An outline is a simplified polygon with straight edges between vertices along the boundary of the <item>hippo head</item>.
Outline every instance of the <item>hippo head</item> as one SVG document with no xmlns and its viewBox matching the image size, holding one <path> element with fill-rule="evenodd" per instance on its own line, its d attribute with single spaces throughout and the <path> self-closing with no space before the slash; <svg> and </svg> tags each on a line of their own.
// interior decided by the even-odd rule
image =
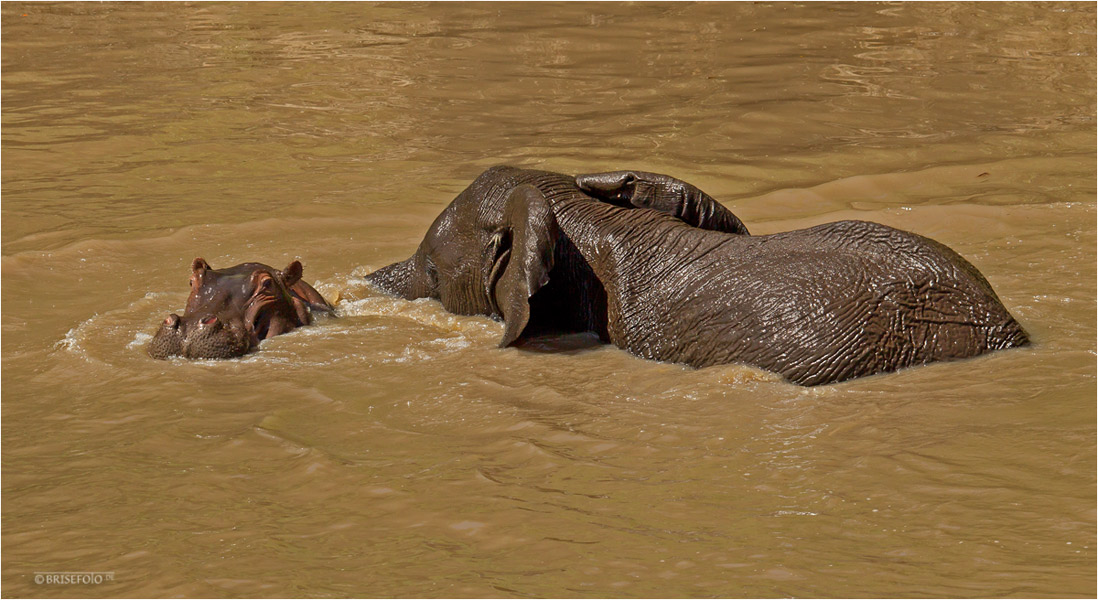
<svg viewBox="0 0 1098 600">
<path fill-rule="evenodd" d="M 149 355 L 159 360 L 177 356 L 194 359 L 210 359 L 240 357 L 256 347 L 261 340 L 290 331 L 310 322 L 310 308 L 330 308 L 317 292 L 301 280 L 302 264 L 295 260 L 281 272 L 260 263 L 246 263 L 224 269 L 215 270 L 201 257 L 192 262 L 191 291 L 182 317 L 172 313 L 165 319 L 147 347 Z"/>
</svg>

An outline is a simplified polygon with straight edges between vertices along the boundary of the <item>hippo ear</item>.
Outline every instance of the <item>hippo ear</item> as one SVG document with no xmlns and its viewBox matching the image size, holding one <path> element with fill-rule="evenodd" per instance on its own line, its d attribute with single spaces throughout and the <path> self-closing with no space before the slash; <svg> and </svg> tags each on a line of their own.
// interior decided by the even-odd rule
<svg viewBox="0 0 1098 600">
<path fill-rule="evenodd" d="M 515 189 L 508 198 L 504 215 L 505 226 L 494 234 L 489 245 L 490 254 L 494 256 L 493 263 L 488 270 L 487 293 L 494 306 L 503 317 L 506 328 L 498 346 L 503 347 L 511 345 L 520 338 L 530 319 L 530 298 L 549 281 L 559 229 L 544 195 L 534 186 L 524 185 Z"/>
<path fill-rule="evenodd" d="M 203 275 L 212 268 L 208 264 L 203 258 L 199 257 L 192 260 L 192 276 L 190 277 L 189 284 L 193 290 L 199 289 L 203 284 Z M 191 299 L 188 302 L 188 311 L 191 307 Z M 193 298 L 193 291 L 192 293 L 192 300 Z"/>
<path fill-rule="evenodd" d="M 291 287 L 301 280 L 303 272 L 303 268 L 300 261 L 295 260 L 282 270 L 281 274 L 284 282 L 287 287 Z"/>
</svg>

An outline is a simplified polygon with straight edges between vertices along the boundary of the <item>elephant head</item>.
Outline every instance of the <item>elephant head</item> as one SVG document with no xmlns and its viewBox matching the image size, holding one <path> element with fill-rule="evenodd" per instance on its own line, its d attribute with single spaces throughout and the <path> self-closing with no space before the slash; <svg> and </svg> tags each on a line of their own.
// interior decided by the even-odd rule
<svg viewBox="0 0 1098 600">
<path fill-rule="evenodd" d="M 406 299 L 435 298 L 451 313 L 470 315 L 485 315 L 506 321 L 506 330 L 500 346 L 512 345 L 525 332 L 599 330 L 598 306 L 604 293 L 598 281 L 566 238 L 561 236 L 551 215 L 553 203 L 566 199 L 593 201 L 578 189 L 572 177 L 555 173 L 497 166 L 485 172 L 447 206 L 429 228 L 417 251 L 409 258 L 374 271 L 365 278 L 384 291 Z M 512 198 L 514 190 L 526 184 L 540 191 L 538 207 L 528 206 L 520 197 Z M 553 318 L 530 321 L 530 305 L 545 309 L 534 313 L 553 312 Z"/>
<path fill-rule="evenodd" d="M 265 339 L 310 323 L 312 310 L 330 310 L 328 303 L 310 286 L 301 280 L 302 264 L 296 260 L 280 271 L 259 263 L 247 263 L 216 271 L 201 257 L 192 262 L 191 291 L 182 316 L 171 314 L 165 319 L 147 347 L 150 357 L 161 359 L 177 356 L 194 359 L 232 358 L 244 355 Z"/>
</svg>

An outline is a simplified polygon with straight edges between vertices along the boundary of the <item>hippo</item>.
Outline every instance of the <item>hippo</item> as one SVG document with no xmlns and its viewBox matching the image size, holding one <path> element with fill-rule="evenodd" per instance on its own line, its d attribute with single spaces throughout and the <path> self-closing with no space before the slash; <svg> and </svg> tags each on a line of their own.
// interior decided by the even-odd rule
<svg viewBox="0 0 1098 600">
<path fill-rule="evenodd" d="M 148 354 L 155 359 L 165 359 L 175 356 L 193 359 L 217 359 L 243 356 L 257 347 L 260 341 L 312 323 L 312 312 L 331 313 L 332 307 L 315 289 L 301 279 L 303 267 L 296 259 L 281 271 L 260 263 L 245 263 L 223 269 L 214 269 L 201 257 L 192 261 L 191 290 L 182 317 L 172 313 L 165 319 L 147 347 Z"/>
</svg>

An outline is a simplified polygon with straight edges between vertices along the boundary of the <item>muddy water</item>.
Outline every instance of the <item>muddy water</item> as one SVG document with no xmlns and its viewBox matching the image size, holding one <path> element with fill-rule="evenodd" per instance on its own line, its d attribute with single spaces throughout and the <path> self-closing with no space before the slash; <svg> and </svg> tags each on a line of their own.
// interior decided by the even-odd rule
<svg viewBox="0 0 1098 600">
<path fill-rule="evenodd" d="M 717 4 L 707 5 L 3 4 L 3 420 L 3 596 L 1092 596 L 1095 592 L 1095 9 L 1093 4 Z M 1032 348 L 809 390 L 736 365 L 699 371 L 641 360 L 578 335 L 524 350 L 494 348 L 503 327 L 489 319 L 451 316 L 432 301 L 395 301 L 361 285 L 359 275 L 409 255 L 436 214 L 483 169 L 498 162 L 574 173 L 627 167 L 666 172 L 694 182 L 729 206 L 758 234 L 849 218 L 874 220 L 931 236 L 954 247 L 982 270 L 1036 342 Z M 339 302 L 339 318 L 269 341 L 243 361 L 153 362 L 141 349 L 159 320 L 184 304 L 188 265 L 196 255 L 218 267 L 256 260 L 280 266 L 302 258 L 307 279 Z M 111 572 L 101 584 L 35 584 L 36 572 Z"/>
</svg>

